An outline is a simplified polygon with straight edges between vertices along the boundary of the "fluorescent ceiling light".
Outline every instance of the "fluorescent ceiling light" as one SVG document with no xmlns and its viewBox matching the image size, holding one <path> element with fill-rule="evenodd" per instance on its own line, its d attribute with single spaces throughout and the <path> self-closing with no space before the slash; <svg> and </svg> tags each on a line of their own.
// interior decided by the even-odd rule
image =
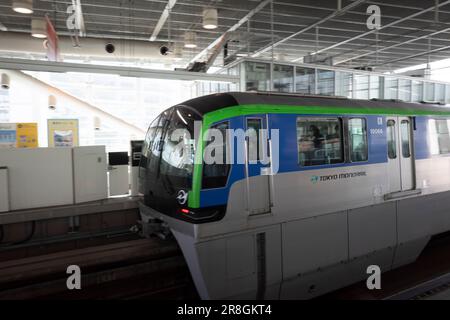
<svg viewBox="0 0 450 320">
<path fill-rule="evenodd" d="M 12 7 L 12 9 L 16 12 L 24 14 L 32 14 L 33 12 L 33 0 L 13 0 Z"/>
<path fill-rule="evenodd" d="M 203 11 L 203 28 L 208 29 L 216 29 L 218 26 L 218 16 L 217 9 L 213 8 L 205 8 Z"/>
<path fill-rule="evenodd" d="M 47 38 L 46 23 L 44 19 L 33 19 L 31 22 L 31 34 L 33 37 L 40 38 Z"/>
<path fill-rule="evenodd" d="M 184 40 L 184 46 L 187 48 L 195 48 L 197 47 L 196 40 L 196 33 L 194 32 L 189 31 L 185 33 Z"/>
</svg>

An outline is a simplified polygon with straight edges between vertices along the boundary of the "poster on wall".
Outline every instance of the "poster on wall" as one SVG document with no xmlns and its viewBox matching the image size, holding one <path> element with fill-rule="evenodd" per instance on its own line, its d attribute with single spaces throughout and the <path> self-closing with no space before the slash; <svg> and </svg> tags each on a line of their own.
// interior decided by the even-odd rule
<svg viewBox="0 0 450 320">
<path fill-rule="evenodd" d="M 48 127 L 48 147 L 73 147 L 79 145 L 79 140 L 78 119 L 48 119 L 47 123 Z"/>
<path fill-rule="evenodd" d="M 37 123 L 0 123 L 0 147 L 25 148 L 34 148 L 38 147 L 38 127 Z"/>
<path fill-rule="evenodd" d="M 17 123 L 16 136 L 17 142 L 16 146 L 18 147 L 16 148 L 34 148 L 38 147 L 38 128 L 37 123 Z"/>
<path fill-rule="evenodd" d="M 16 147 L 16 124 L 14 123 L 0 123 L 0 148 L 12 148 Z"/>
</svg>

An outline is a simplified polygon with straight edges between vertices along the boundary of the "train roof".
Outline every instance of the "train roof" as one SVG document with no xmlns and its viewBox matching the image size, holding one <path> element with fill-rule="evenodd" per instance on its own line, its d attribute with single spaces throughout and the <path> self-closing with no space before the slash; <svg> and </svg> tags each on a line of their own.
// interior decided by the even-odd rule
<svg viewBox="0 0 450 320">
<path fill-rule="evenodd" d="M 374 99 L 370 100 L 350 99 L 343 97 L 339 97 L 315 95 L 290 94 L 266 92 L 230 92 L 222 93 L 212 94 L 192 99 L 179 104 L 191 107 L 197 110 L 201 115 L 217 110 L 229 107 L 241 105 L 276 105 L 277 107 L 285 105 L 288 106 L 301 106 L 322 107 L 333 108 L 331 107 L 350 108 L 360 108 L 363 114 L 365 110 L 376 114 L 375 110 L 379 109 L 381 114 L 388 109 L 392 109 L 399 113 L 414 114 L 433 114 L 440 113 L 450 115 L 450 108 L 436 103 L 430 103 L 426 102 L 418 103 L 410 103 L 399 100 L 384 100 Z"/>
</svg>

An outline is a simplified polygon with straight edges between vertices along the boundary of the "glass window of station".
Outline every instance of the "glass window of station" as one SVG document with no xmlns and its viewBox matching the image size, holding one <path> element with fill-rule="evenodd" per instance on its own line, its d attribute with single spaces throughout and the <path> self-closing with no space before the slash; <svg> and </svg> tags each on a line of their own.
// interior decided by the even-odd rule
<svg viewBox="0 0 450 320">
<path fill-rule="evenodd" d="M 401 100 L 407 102 L 420 102 L 425 101 L 445 103 L 450 104 L 450 84 L 439 83 L 423 79 L 417 79 L 393 75 L 370 74 L 370 72 L 345 70 L 330 70 L 325 67 L 317 68 L 307 66 L 247 61 L 243 61 L 238 69 L 237 66 L 230 67 L 230 72 L 235 74 L 237 69 L 244 70 L 246 91 L 266 91 L 270 90 L 289 93 L 332 95 L 356 99 L 386 99 Z"/>
</svg>

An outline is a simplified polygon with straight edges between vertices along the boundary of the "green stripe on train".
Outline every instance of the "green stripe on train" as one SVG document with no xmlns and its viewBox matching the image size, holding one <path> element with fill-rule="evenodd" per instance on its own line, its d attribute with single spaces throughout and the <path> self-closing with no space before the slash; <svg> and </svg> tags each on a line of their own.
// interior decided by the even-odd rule
<svg viewBox="0 0 450 320">
<path fill-rule="evenodd" d="M 361 115 L 376 115 L 409 116 L 450 116 L 450 111 L 435 110 L 430 105 L 429 110 L 423 109 L 423 110 L 388 108 L 346 107 L 320 106 L 301 106 L 279 105 L 247 104 L 249 105 L 239 105 L 216 110 L 205 114 L 203 119 L 202 128 L 200 132 L 200 137 L 207 131 L 203 128 L 208 128 L 212 124 L 233 117 L 264 113 L 275 114 L 329 114 L 338 115 L 342 114 Z M 204 138 L 197 143 L 197 151 L 195 156 L 195 160 L 193 176 L 192 189 L 189 193 L 188 202 L 190 208 L 200 208 L 200 196 L 202 172 L 202 157 L 205 144 Z"/>
</svg>

